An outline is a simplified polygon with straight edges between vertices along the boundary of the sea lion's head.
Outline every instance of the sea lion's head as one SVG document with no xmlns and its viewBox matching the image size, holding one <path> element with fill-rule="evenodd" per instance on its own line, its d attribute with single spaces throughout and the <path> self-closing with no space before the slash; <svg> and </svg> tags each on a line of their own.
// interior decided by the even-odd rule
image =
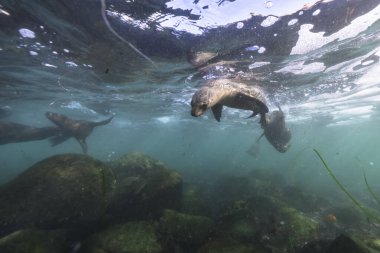
<svg viewBox="0 0 380 253">
<path fill-rule="evenodd" d="M 195 92 L 192 98 L 191 103 L 192 110 L 191 111 L 191 115 L 195 117 L 202 116 L 200 115 L 204 114 L 207 109 L 215 105 L 217 101 L 214 95 L 215 95 L 212 89 L 208 87 L 203 87 L 201 88 Z"/>
<path fill-rule="evenodd" d="M 45 115 L 48 119 L 58 126 L 61 127 L 62 127 L 62 125 L 67 119 L 67 117 L 61 114 L 50 112 L 46 112 Z"/>
</svg>

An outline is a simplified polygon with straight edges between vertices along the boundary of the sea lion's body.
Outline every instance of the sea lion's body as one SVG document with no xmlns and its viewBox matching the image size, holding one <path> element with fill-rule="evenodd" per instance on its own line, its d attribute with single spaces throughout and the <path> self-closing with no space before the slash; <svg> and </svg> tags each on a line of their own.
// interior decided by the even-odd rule
<svg viewBox="0 0 380 253">
<path fill-rule="evenodd" d="M 107 124 L 111 121 L 113 117 L 110 118 L 103 121 L 98 122 L 94 122 L 82 120 L 74 120 L 69 118 L 64 115 L 56 113 L 46 112 L 46 117 L 59 127 L 62 131 L 62 135 L 58 137 L 52 139 L 52 145 L 56 145 L 61 143 L 70 138 L 73 137 L 78 141 L 81 146 L 84 153 L 87 154 L 87 149 L 86 138 L 90 135 L 94 128 L 98 126 Z"/>
<path fill-rule="evenodd" d="M 60 128 L 56 127 L 43 127 L 39 128 L 21 124 L 12 122 L 0 121 L 0 145 L 11 143 L 23 142 L 41 140 L 59 135 L 61 132 Z"/>
<path fill-rule="evenodd" d="M 291 138 L 291 134 L 290 129 L 286 127 L 285 120 L 285 116 L 283 112 L 279 106 L 279 110 L 273 111 L 270 113 L 266 114 L 265 118 L 265 122 L 262 126 L 264 133 L 260 136 L 258 140 L 264 135 L 271 144 L 277 150 L 282 153 L 286 152 L 290 146 L 289 142 Z"/>
<path fill-rule="evenodd" d="M 252 117 L 260 113 L 261 121 L 263 121 L 268 110 L 265 98 L 262 92 L 258 87 L 247 85 L 231 79 L 216 79 L 210 81 L 194 93 L 191 103 L 192 108 L 191 115 L 197 117 L 203 114 L 210 107 L 216 120 L 220 121 L 223 106 L 239 109 L 252 111 Z"/>
</svg>

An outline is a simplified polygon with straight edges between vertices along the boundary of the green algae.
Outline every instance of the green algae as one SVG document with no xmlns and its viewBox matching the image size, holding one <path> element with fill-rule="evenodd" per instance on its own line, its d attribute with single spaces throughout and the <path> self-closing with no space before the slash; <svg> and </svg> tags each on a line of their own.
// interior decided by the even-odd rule
<svg viewBox="0 0 380 253">
<path fill-rule="evenodd" d="M 209 218 L 204 216 L 200 216 L 181 213 L 174 210 L 165 209 L 159 221 L 159 229 L 160 233 L 168 238 L 172 238 L 176 242 L 183 245 L 199 245 L 206 240 L 210 233 L 211 233 L 214 226 L 214 222 Z"/>
<path fill-rule="evenodd" d="M 92 236 L 86 243 L 85 248 L 85 252 L 95 253 L 96 252 L 121 253 L 158 253 L 163 252 L 162 246 L 159 242 L 153 225 L 146 221 L 137 221 L 135 222 L 130 222 L 123 224 L 113 226 Z"/>
</svg>

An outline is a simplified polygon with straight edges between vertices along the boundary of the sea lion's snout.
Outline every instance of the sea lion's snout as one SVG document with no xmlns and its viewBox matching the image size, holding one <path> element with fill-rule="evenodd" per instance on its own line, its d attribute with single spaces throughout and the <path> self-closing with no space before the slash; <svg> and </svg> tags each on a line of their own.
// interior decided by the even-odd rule
<svg viewBox="0 0 380 253">
<path fill-rule="evenodd" d="M 192 107 L 191 111 L 191 115 L 195 117 L 198 117 L 205 113 L 208 107 L 207 103 L 204 102 L 203 99 L 199 99 L 198 97 L 194 96 L 191 102 L 191 107 Z"/>
<path fill-rule="evenodd" d="M 290 145 L 291 144 L 284 144 L 286 145 L 282 144 L 277 144 L 275 148 L 279 151 L 279 152 L 284 153 L 289 149 Z"/>
<path fill-rule="evenodd" d="M 195 117 L 198 117 L 202 115 L 205 111 L 205 110 L 199 107 L 193 107 L 191 111 L 191 115 Z"/>
<path fill-rule="evenodd" d="M 193 117 L 198 117 L 200 115 L 196 115 L 198 114 L 193 110 L 192 109 L 191 114 Z"/>
<path fill-rule="evenodd" d="M 55 114 L 51 112 L 46 112 L 45 115 L 48 119 L 52 120 L 53 119 Z"/>
</svg>

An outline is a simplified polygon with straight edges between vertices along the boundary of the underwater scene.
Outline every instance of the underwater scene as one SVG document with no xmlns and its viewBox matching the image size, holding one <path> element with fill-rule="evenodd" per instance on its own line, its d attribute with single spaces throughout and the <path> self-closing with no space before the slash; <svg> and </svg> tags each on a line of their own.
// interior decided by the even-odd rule
<svg viewBox="0 0 380 253">
<path fill-rule="evenodd" d="M 310 253 L 377 253 L 380 249 L 380 0 L 48 0 L 0 0 L 0 253 Z"/>
</svg>

